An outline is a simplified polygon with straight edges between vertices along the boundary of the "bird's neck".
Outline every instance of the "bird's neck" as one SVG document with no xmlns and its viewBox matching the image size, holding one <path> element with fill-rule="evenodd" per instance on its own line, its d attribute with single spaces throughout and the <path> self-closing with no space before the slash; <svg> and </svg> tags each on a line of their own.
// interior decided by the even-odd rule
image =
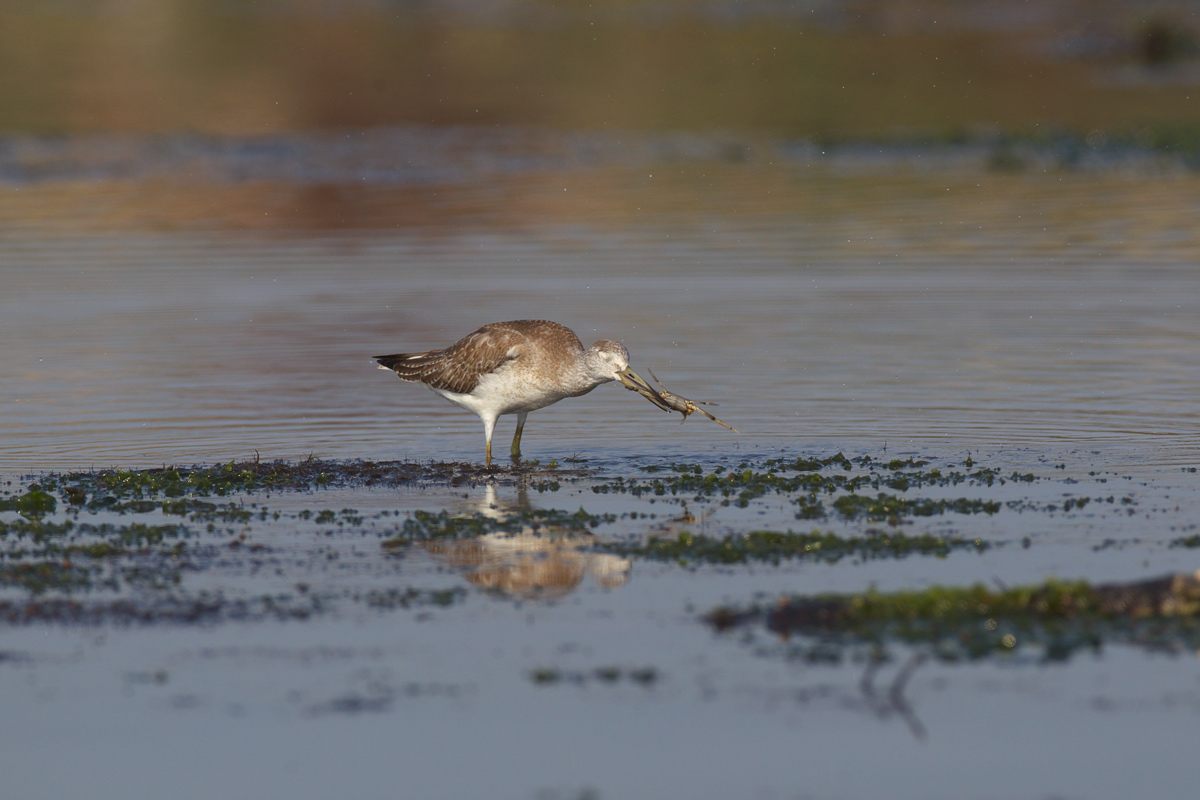
<svg viewBox="0 0 1200 800">
<path fill-rule="evenodd" d="M 565 374 L 561 376 L 564 387 L 568 389 L 571 396 L 577 396 L 589 392 L 597 386 L 614 379 L 605 374 L 608 368 L 606 364 L 600 357 L 598 353 L 588 350 L 583 359 Z"/>
</svg>

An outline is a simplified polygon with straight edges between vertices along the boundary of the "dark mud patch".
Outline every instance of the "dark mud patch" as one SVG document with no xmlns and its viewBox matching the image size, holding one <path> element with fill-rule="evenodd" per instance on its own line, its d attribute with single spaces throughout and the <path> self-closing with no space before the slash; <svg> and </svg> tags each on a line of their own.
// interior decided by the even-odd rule
<svg viewBox="0 0 1200 800">
<path fill-rule="evenodd" d="M 658 683 L 662 678 L 661 673 L 653 666 L 638 667 L 602 666 L 587 670 L 569 670 L 550 667 L 538 668 L 530 671 L 528 675 L 530 681 L 537 686 L 553 686 L 560 685 L 583 686 L 590 685 L 613 686 L 624 683 L 649 688 Z"/>
<path fill-rule="evenodd" d="M 351 715 L 391 712 L 399 699 L 428 698 L 457 699 L 475 694 L 474 686 L 440 682 L 408 682 L 400 685 L 385 677 L 370 677 L 363 681 L 363 686 L 327 701 L 312 704 L 305 710 L 309 716 L 317 717 L 334 714 Z"/>
</svg>

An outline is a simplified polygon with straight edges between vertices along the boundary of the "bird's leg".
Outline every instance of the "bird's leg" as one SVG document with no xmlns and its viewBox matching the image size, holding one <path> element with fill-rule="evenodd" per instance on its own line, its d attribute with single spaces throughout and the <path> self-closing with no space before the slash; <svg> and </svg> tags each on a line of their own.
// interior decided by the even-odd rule
<svg viewBox="0 0 1200 800">
<path fill-rule="evenodd" d="M 486 446 L 485 453 L 485 468 L 490 468 L 491 460 L 491 451 L 492 437 L 496 420 L 493 415 L 492 417 L 481 417 L 485 427 Z"/>
<path fill-rule="evenodd" d="M 514 463 L 519 463 L 520 457 L 520 443 L 527 416 L 527 412 L 519 412 L 517 416 L 517 423 L 515 432 L 510 451 L 511 458 Z"/>
</svg>

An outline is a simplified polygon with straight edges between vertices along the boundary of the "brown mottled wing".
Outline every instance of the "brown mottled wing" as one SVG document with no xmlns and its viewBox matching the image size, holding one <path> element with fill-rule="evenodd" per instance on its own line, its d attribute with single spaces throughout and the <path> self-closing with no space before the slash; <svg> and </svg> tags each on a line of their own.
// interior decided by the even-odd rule
<svg viewBox="0 0 1200 800">
<path fill-rule="evenodd" d="M 419 353 L 398 354 L 375 357 L 381 366 L 395 371 L 399 377 L 405 380 L 425 383 L 433 388 L 463 394 L 472 392 L 482 376 L 493 372 L 520 355 L 530 335 L 550 329 L 561 329 L 574 340 L 578 348 L 578 340 L 571 331 L 555 323 L 523 320 L 485 325 L 447 348 Z"/>
</svg>

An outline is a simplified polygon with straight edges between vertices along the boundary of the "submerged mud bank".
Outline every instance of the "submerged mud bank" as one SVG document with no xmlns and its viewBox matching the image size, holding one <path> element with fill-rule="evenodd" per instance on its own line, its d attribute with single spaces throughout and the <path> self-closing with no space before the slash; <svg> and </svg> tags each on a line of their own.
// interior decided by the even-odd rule
<svg viewBox="0 0 1200 800">
<path fill-rule="evenodd" d="M 1133 645 L 1160 652 L 1193 652 L 1200 648 L 1200 574 L 1167 575 L 1149 580 L 1094 585 L 1084 581 L 1067 582 L 1052 580 L 1034 586 L 1004 587 L 977 585 L 963 587 L 939 586 L 920 591 L 783 597 L 770 607 L 718 607 L 704 617 L 712 628 L 721 632 L 760 625 L 775 636 L 786 657 L 814 662 L 839 661 L 856 653 L 877 660 L 888 658 L 889 649 L 904 646 L 947 663 L 1037 653 L 1041 661 L 1063 661 L 1081 651 L 1098 652 L 1106 643 Z"/>
</svg>

